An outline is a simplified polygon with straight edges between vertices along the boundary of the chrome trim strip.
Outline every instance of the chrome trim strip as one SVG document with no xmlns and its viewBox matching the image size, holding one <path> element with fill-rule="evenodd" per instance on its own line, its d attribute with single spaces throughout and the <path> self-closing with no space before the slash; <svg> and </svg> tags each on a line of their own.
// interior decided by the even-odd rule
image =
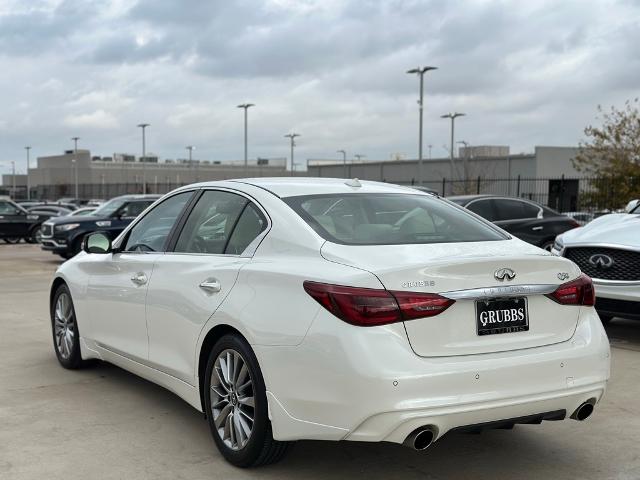
<svg viewBox="0 0 640 480">
<path fill-rule="evenodd" d="M 597 243 L 589 242 L 579 242 L 577 243 L 563 243 L 564 248 L 563 252 L 567 249 L 583 247 L 603 248 L 607 248 L 638 252 L 640 252 L 640 246 L 633 246 L 618 244 L 602 242 L 595 242 Z"/>
<path fill-rule="evenodd" d="M 514 285 L 489 287 L 450 291 L 440 293 L 441 296 L 455 300 L 469 300 L 493 298 L 512 297 L 527 295 L 540 295 L 552 293 L 559 286 L 552 284 L 530 284 L 528 285 Z"/>
<path fill-rule="evenodd" d="M 594 285 L 611 286 L 627 286 L 640 285 L 640 280 L 631 280 L 627 281 L 621 280 L 613 280 L 601 279 L 592 277 L 592 281 Z"/>
</svg>

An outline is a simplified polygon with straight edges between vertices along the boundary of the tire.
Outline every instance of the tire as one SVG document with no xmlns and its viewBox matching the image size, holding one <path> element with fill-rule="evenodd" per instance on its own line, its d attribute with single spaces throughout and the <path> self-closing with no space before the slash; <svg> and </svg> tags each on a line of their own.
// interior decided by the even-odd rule
<svg viewBox="0 0 640 480">
<path fill-rule="evenodd" d="M 540 246 L 542 249 L 550 252 L 554 244 L 554 242 L 553 240 L 550 240 L 543 242 Z"/>
<path fill-rule="evenodd" d="M 246 468 L 270 464 L 279 461 L 287 451 L 289 443 L 273 440 L 271 422 L 268 417 L 268 407 L 263 377 L 254 353 L 248 343 L 240 335 L 230 334 L 222 337 L 214 346 L 209 356 L 204 380 L 205 396 L 205 411 L 213 438 L 219 450 L 228 462 L 238 467 Z M 232 359 L 233 371 L 230 376 L 223 373 L 228 359 Z"/>
<path fill-rule="evenodd" d="M 79 332 L 72 300 L 70 292 L 66 284 L 61 284 L 55 292 L 51 306 L 51 320 L 53 344 L 57 359 L 62 366 L 67 369 L 77 369 L 83 366 L 80 349 Z"/>
<path fill-rule="evenodd" d="M 38 226 L 31 231 L 29 237 L 26 238 L 26 241 L 31 244 L 39 244 L 41 243 L 42 235 L 41 228 Z"/>
<path fill-rule="evenodd" d="M 11 244 L 16 244 L 20 242 L 21 238 L 19 237 L 5 237 L 4 240 L 6 243 Z"/>
<path fill-rule="evenodd" d="M 599 317 L 603 325 L 606 325 L 610 323 L 613 317 L 613 316 L 603 314 L 599 314 Z"/>
</svg>

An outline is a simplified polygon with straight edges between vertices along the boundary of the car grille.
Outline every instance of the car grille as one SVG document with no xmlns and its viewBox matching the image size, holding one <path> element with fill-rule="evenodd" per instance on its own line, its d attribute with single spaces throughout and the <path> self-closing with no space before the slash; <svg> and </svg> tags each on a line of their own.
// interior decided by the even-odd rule
<svg viewBox="0 0 640 480">
<path fill-rule="evenodd" d="M 50 237 L 53 236 L 53 225 L 42 224 L 41 229 L 42 236 Z"/>
<path fill-rule="evenodd" d="M 640 252 L 626 250 L 613 248 L 595 247 L 570 247 L 565 250 L 563 255 L 576 263 L 584 273 L 595 279 L 626 281 L 640 281 Z M 612 261 L 610 264 L 606 257 Z"/>
</svg>

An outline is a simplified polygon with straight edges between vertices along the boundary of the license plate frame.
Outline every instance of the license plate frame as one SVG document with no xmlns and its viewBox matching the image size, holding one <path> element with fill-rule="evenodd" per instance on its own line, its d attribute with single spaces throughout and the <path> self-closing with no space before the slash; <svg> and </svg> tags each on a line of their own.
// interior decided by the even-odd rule
<svg viewBox="0 0 640 480">
<path fill-rule="evenodd" d="M 524 295 L 518 297 L 496 298 L 480 299 L 475 301 L 475 312 L 476 334 L 480 336 L 525 332 L 529 330 L 529 323 L 528 300 Z M 514 315 L 518 318 L 515 321 L 511 319 Z"/>
</svg>

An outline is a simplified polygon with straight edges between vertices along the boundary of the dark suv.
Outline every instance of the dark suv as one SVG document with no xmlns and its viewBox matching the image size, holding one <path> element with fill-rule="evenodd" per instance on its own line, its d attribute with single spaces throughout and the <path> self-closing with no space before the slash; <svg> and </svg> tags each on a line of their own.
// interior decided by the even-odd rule
<svg viewBox="0 0 640 480">
<path fill-rule="evenodd" d="M 159 198 L 159 195 L 125 195 L 113 199 L 103 205 L 89 216 L 74 216 L 49 220 L 42 225 L 41 236 L 42 249 L 59 255 L 65 258 L 71 258 L 81 250 L 84 236 L 97 230 L 106 232 L 114 239 L 142 212 Z"/>
<path fill-rule="evenodd" d="M 46 220 L 50 218 L 51 214 L 40 212 L 29 212 L 19 205 L 12 201 L 7 199 L 0 199 L 0 239 L 2 239 L 7 243 L 17 243 L 23 238 L 31 243 L 36 243 L 39 238 L 39 233 L 40 225 Z"/>
</svg>

